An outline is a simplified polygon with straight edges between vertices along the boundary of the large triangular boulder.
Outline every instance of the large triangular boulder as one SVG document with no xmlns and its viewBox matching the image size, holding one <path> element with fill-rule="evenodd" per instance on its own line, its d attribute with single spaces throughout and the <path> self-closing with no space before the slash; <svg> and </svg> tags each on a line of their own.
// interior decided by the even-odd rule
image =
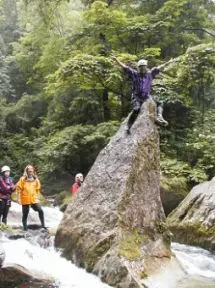
<svg viewBox="0 0 215 288">
<path fill-rule="evenodd" d="M 160 268 L 171 256 L 169 245 L 168 232 L 163 222 L 165 218 L 160 197 L 159 182 L 160 175 L 159 158 L 159 134 L 155 123 L 155 104 L 151 99 L 144 103 L 141 112 L 131 130 L 131 135 L 126 135 L 126 120 L 121 126 L 119 130 L 109 143 L 100 153 L 86 178 L 82 187 L 67 208 L 56 235 L 55 242 L 56 247 L 62 248 L 64 256 L 80 266 L 98 275 L 105 282 L 114 287 L 129 288 L 144 287 L 144 278 Z"/>
</svg>

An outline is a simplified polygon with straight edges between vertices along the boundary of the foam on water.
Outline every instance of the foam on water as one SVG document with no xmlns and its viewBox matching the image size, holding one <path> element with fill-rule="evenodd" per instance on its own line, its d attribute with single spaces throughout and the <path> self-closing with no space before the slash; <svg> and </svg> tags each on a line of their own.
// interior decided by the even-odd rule
<svg viewBox="0 0 215 288">
<path fill-rule="evenodd" d="M 42 248 L 37 245 L 31 243 L 24 239 L 10 240 L 4 237 L 1 239 L 6 253 L 6 262 L 19 264 L 31 270 L 35 270 L 41 273 L 46 274 L 54 278 L 57 284 L 62 288 L 83 288 L 87 287 L 100 288 L 105 288 L 110 287 L 100 281 L 98 277 L 88 273 L 83 269 L 77 267 L 69 261 L 60 256 L 60 252 L 56 251 L 53 246 L 47 249 Z M 205 279 L 205 283 L 213 281 L 215 282 L 215 255 L 206 250 L 200 248 L 174 243 L 172 245 L 172 249 L 178 259 L 189 277 L 200 277 Z M 51 228 L 56 228 L 64 215 L 57 208 L 43 207 L 44 210 L 46 225 Z M 13 222 L 13 224 L 20 225 L 21 223 L 21 206 L 13 202 L 10 212 L 11 214 L 9 225 Z M 38 214 L 31 209 L 29 220 L 29 224 L 39 223 Z M 176 277 L 176 275 L 166 275 L 167 283 L 170 283 L 170 277 Z M 167 288 L 164 283 L 160 283 L 159 288 L 164 284 L 164 287 Z M 172 284 L 170 284 L 169 288 L 173 288 Z M 183 288 L 188 286 L 179 286 Z"/>
<path fill-rule="evenodd" d="M 208 251 L 207 250 L 196 247 L 176 243 L 172 243 L 172 249 L 178 259 L 188 274 L 194 276 L 201 276 L 207 278 L 209 278 L 215 280 L 215 254 Z"/>
<path fill-rule="evenodd" d="M 83 288 L 87 286 L 97 288 L 107 288 L 111 286 L 109 286 L 103 283 L 95 276 L 86 272 L 85 270 L 77 267 L 69 261 L 61 257 L 59 252 L 55 251 L 53 247 L 48 249 L 44 249 L 38 246 L 33 245 L 24 239 L 13 241 L 4 238 L 3 242 L 3 246 L 6 252 L 6 257 L 5 262 L 10 263 L 14 263 L 19 264 L 31 270 L 37 271 L 50 276 L 55 279 L 57 284 L 62 288 Z"/>
</svg>

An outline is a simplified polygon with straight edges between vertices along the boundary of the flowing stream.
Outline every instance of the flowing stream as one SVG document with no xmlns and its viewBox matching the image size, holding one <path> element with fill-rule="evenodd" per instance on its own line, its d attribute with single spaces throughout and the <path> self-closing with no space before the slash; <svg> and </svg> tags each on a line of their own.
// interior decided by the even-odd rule
<svg viewBox="0 0 215 288">
<path fill-rule="evenodd" d="M 4 236 L 0 239 L 6 253 L 6 258 L 5 262 L 19 264 L 27 268 L 41 272 L 50 276 L 56 279 L 56 285 L 61 288 L 86 288 L 90 287 L 97 288 L 104 288 L 111 287 L 101 282 L 96 276 L 95 276 L 86 272 L 85 270 L 77 267 L 69 261 L 61 257 L 60 253 L 55 250 L 53 246 L 45 249 L 35 244 L 24 239 L 10 240 Z M 176 286 L 178 288 L 204 288 L 215 287 L 215 255 L 203 249 L 195 247 L 173 243 L 171 247 L 187 274 L 187 277 Z M 46 221 L 46 225 L 52 229 L 57 227 L 63 215 L 57 208 L 44 207 L 44 211 Z M 14 202 L 10 212 L 9 225 L 15 226 L 19 226 L 21 222 L 21 207 Z M 31 210 L 30 215 L 29 222 L 38 223 L 37 213 Z M 173 287 L 166 285 L 165 288 L 173 288 Z"/>
</svg>

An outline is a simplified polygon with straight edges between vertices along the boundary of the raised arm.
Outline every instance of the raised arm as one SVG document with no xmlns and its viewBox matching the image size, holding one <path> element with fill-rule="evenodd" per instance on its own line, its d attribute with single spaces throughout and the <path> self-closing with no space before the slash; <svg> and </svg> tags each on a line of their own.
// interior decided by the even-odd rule
<svg viewBox="0 0 215 288">
<path fill-rule="evenodd" d="M 156 67 L 157 69 L 161 70 L 168 66 L 170 64 L 174 62 L 174 59 L 170 59 L 169 61 L 162 64 Z"/>
<path fill-rule="evenodd" d="M 116 62 L 123 70 L 128 76 L 129 78 L 134 79 L 135 76 L 136 78 L 137 72 L 137 71 L 121 62 L 122 61 L 119 61 L 117 57 L 113 56 L 113 58 Z"/>
<path fill-rule="evenodd" d="M 112 57 L 114 61 L 115 59 L 115 61 L 121 68 L 125 69 L 127 66 L 118 59 L 117 57 L 114 56 Z"/>
</svg>

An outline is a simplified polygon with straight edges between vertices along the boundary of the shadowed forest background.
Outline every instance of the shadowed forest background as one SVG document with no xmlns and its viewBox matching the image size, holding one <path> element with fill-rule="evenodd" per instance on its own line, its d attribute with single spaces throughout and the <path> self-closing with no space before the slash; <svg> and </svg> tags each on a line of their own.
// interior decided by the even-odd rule
<svg viewBox="0 0 215 288">
<path fill-rule="evenodd" d="M 215 176 L 215 44 L 215 9 L 214 2 L 209 0 L 148 0 L 70 1 L 33 0 L 33 1 L 0 0 L 0 159 L 0 164 L 11 166 L 15 179 L 22 173 L 25 164 L 30 163 L 36 165 L 43 184 L 44 194 L 56 193 L 69 187 L 76 172 L 87 173 L 100 150 L 106 145 L 110 138 L 117 130 L 121 121 L 126 117 L 130 110 L 131 83 L 119 68 L 114 63 L 110 55 L 115 55 L 123 62 L 135 67 L 135 62 L 141 58 L 149 59 L 149 66 L 158 65 L 172 58 L 178 59 L 154 80 L 153 95 L 165 101 L 165 117 L 169 123 L 168 127 L 160 130 L 161 138 L 161 155 L 162 185 L 167 189 L 177 190 L 186 193 L 192 185 Z"/>
</svg>

